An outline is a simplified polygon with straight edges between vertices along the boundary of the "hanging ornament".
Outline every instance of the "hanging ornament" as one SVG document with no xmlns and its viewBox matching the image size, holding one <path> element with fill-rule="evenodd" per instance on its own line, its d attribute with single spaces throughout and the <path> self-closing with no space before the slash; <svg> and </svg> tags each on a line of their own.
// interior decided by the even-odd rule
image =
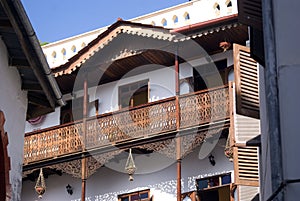
<svg viewBox="0 0 300 201">
<path fill-rule="evenodd" d="M 129 150 L 129 154 L 126 164 L 125 169 L 129 175 L 129 181 L 133 181 L 134 180 L 133 175 L 135 172 L 137 168 L 136 169 L 135 165 L 131 151 L 131 147 Z"/>
<path fill-rule="evenodd" d="M 230 142 L 231 134 L 229 133 L 227 138 L 225 147 L 224 152 L 225 155 L 229 160 L 230 161 L 232 162 L 233 160 L 233 147 L 232 147 Z"/>
<path fill-rule="evenodd" d="M 36 183 L 35 188 L 35 190 L 39 196 L 37 196 L 41 199 L 43 194 L 45 193 L 46 189 L 45 180 L 43 175 L 43 171 L 41 167 L 40 170 L 39 176 Z"/>
</svg>

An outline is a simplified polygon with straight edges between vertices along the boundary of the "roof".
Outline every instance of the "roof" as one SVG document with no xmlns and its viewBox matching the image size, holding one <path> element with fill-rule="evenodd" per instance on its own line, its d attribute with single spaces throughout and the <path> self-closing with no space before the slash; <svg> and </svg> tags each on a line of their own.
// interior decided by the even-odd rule
<svg viewBox="0 0 300 201">
<path fill-rule="evenodd" d="M 22 5 L 19 0 L 0 0 L 0 34 L 6 46 L 8 54 L 8 65 L 11 66 L 16 67 L 22 80 L 21 86 L 22 90 L 28 91 L 28 100 L 27 119 L 39 116 L 46 113 L 53 111 L 56 106 L 65 104 L 64 103 L 61 98 L 62 96 L 57 84 L 53 76 L 46 60 L 34 31 Z"/>
<path fill-rule="evenodd" d="M 127 21 L 119 20 L 108 28 L 95 39 L 64 64 L 52 69 L 58 82 L 63 94 L 71 93 L 73 89 L 73 85 L 76 79 L 77 74 L 82 67 L 93 68 L 94 77 L 89 77 L 89 81 L 97 79 L 101 73 L 101 80 L 97 83 L 92 83 L 92 85 L 97 84 L 102 84 L 120 79 L 127 73 L 140 66 L 151 64 L 157 64 L 165 67 L 174 65 L 175 53 L 177 48 L 181 53 L 180 57 L 184 54 L 182 50 L 189 49 L 183 57 L 179 58 L 179 62 L 183 62 L 188 57 L 190 59 L 200 55 L 198 51 L 192 51 L 192 47 L 195 43 L 202 47 L 208 54 L 214 54 L 224 51 L 220 46 L 220 42 L 227 41 L 231 43 L 245 44 L 248 39 L 248 31 L 246 26 L 242 25 L 237 22 L 237 14 L 213 20 L 196 24 L 190 26 L 172 30 L 161 27 Z"/>
</svg>

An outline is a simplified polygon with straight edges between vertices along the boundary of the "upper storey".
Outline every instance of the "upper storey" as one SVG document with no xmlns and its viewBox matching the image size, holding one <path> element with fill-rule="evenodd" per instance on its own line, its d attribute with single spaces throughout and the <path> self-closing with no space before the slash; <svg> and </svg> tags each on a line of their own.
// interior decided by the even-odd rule
<svg viewBox="0 0 300 201">
<path fill-rule="evenodd" d="M 160 26 L 171 29 L 191 25 L 200 22 L 202 22 L 217 18 L 223 17 L 228 15 L 237 14 L 237 0 L 194 0 L 172 7 L 168 8 L 148 14 L 132 19 L 130 21 L 144 24 L 148 24 L 156 26 Z M 59 66 L 65 63 L 80 50 L 108 28 L 109 27 L 104 27 L 89 32 L 62 40 L 43 46 L 42 48 L 49 64 L 51 68 Z"/>
</svg>

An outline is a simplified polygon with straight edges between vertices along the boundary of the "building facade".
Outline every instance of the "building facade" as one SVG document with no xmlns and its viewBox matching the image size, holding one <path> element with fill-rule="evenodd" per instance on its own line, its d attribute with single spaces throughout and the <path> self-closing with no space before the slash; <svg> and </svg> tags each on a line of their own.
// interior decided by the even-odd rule
<svg viewBox="0 0 300 201">
<path fill-rule="evenodd" d="M 44 51 L 66 102 L 65 106 L 56 108 L 54 112 L 27 123 L 24 150 L 24 171 L 22 200 L 34 200 L 37 196 L 33 186 L 47 188 L 43 196 L 43 200 L 104 200 L 108 201 L 143 200 L 202 200 L 252 200 L 259 191 L 258 184 L 258 151 L 256 147 L 247 147 L 245 142 L 260 133 L 258 114 L 258 75 L 256 62 L 250 58 L 249 48 L 245 47 L 248 36 L 248 28 L 237 21 L 236 2 L 193 1 L 128 21 L 119 20 L 108 27 L 44 46 Z M 196 15 L 199 8 L 213 10 L 205 17 Z M 72 50 L 71 59 L 67 51 Z"/>
<path fill-rule="evenodd" d="M 0 101 L 0 193 L 0 200 L 21 200 L 23 153 L 25 120 L 32 118 L 54 111 L 54 108 L 61 105 L 61 95 L 56 82 L 52 75 L 45 76 L 50 69 L 38 44 L 36 36 L 29 34 L 33 31 L 21 3 L 18 1 L 0 0 L 0 7 L 1 22 L 0 27 L 0 90 L 1 94 Z"/>
</svg>

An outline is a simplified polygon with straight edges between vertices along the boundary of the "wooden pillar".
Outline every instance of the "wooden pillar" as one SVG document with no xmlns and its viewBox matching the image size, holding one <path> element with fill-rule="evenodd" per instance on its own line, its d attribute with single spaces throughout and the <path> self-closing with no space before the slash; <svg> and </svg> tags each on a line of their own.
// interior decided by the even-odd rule
<svg viewBox="0 0 300 201">
<path fill-rule="evenodd" d="M 179 97 L 180 93 L 179 78 L 179 67 L 178 54 L 176 50 L 175 61 L 175 82 L 176 100 L 175 104 L 176 110 L 176 126 L 177 130 L 176 145 L 176 150 L 177 168 L 177 201 L 181 201 L 181 138 L 179 137 L 180 119 L 180 114 Z"/>
<path fill-rule="evenodd" d="M 86 133 L 87 129 L 86 122 L 87 117 L 88 101 L 88 94 L 87 77 L 87 73 L 85 74 L 84 87 L 83 106 L 83 131 L 82 142 L 83 152 L 87 151 L 86 150 Z M 87 164 L 85 156 L 83 154 L 82 158 L 83 157 L 81 161 L 82 163 L 82 168 L 81 166 L 82 174 L 82 188 L 81 197 L 81 201 L 85 201 L 86 187 L 86 181 L 87 173 L 86 164 Z"/>
</svg>

